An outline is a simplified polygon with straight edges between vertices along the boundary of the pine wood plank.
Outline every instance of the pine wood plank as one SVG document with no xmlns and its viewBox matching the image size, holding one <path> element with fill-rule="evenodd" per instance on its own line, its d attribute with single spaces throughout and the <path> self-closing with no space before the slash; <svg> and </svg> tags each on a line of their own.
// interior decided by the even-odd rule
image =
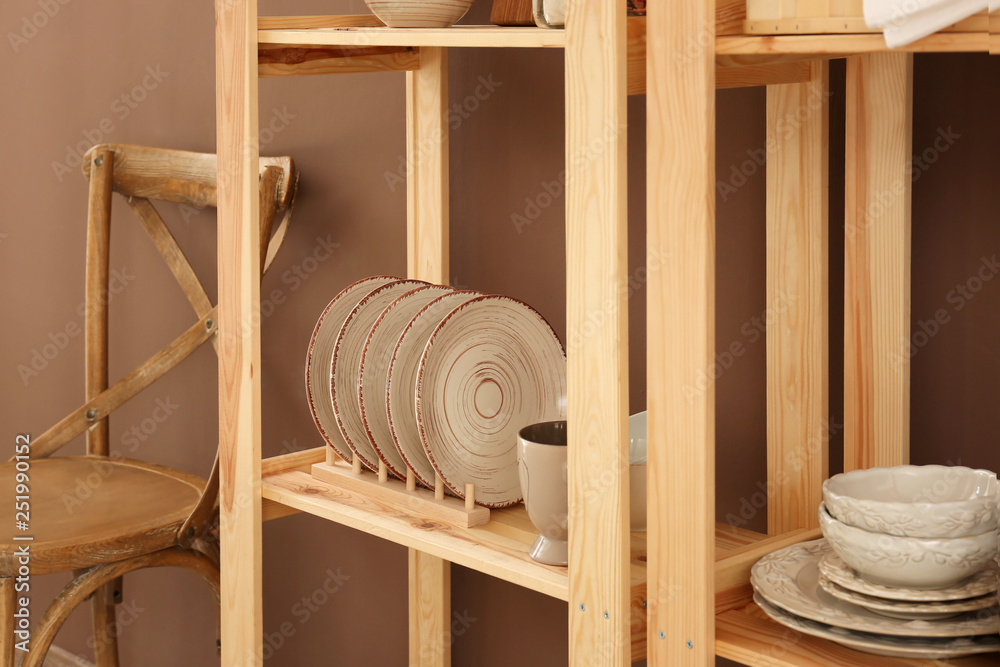
<svg viewBox="0 0 1000 667">
<path fill-rule="evenodd" d="M 761 62 L 759 57 L 740 58 L 717 58 L 716 89 L 757 86 L 808 81 L 811 75 L 809 63 L 801 59 L 790 62 Z M 630 17 L 627 21 L 627 91 L 629 95 L 640 95 L 646 93 L 646 36 L 647 30 L 645 17 Z"/>
<path fill-rule="evenodd" d="M 569 664 L 626 664 L 630 658 L 629 516 L 627 431 L 628 397 L 628 363 L 627 300 L 621 287 L 627 280 L 626 158 L 627 130 L 626 97 L 626 17 L 624 3 L 601 0 L 575 0 L 567 17 L 565 67 L 567 191 L 566 210 L 568 413 L 570 444 L 568 448 L 569 524 Z"/>
<path fill-rule="evenodd" d="M 714 357 L 715 105 L 715 1 L 694 1 L 651 3 L 647 14 L 647 64 L 647 250 L 649 278 L 647 298 L 647 405 L 649 412 L 648 519 L 649 653 L 650 665 L 708 665 L 714 654 L 714 470 L 714 386 L 710 367 Z"/>
<path fill-rule="evenodd" d="M 393 46 L 361 47 L 295 46 L 273 45 L 261 45 L 258 51 L 258 71 L 260 78 L 270 77 L 403 71 L 418 69 L 420 62 L 418 49 L 410 47 Z"/>
<path fill-rule="evenodd" d="M 565 46 L 567 31 L 563 30 L 532 27 L 512 27 L 459 25 L 448 28 L 422 28 L 396 29 L 383 27 L 289 29 L 261 29 L 258 34 L 259 43 L 266 44 L 344 45 L 358 46 L 461 47 L 561 48 Z"/>
<path fill-rule="evenodd" d="M 822 501 L 822 484 L 828 475 L 829 418 L 828 413 L 828 63 L 808 63 L 811 73 L 809 82 L 767 87 L 767 195 L 766 214 L 767 242 L 766 285 L 768 318 L 767 353 L 767 392 L 768 532 L 777 536 L 797 529 L 818 527 L 817 508 Z"/>
<path fill-rule="evenodd" d="M 716 27 L 715 31 L 716 35 L 742 34 L 744 22 L 747 16 L 747 0 L 716 0 L 716 5 L 715 9 L 716 17 Z"/>
<path fill-rule="evenodd" d="M 422 48 L 420 69 L 407 73 L 407 109 L 406 113 L 407 133 L 407 275 L 411 278 L 423 280 L 437 284 L 449 284 L 449 130 L 447 122 L 448 96 L 448 54 L 445 48 Z"/>
<path fill-rule="evenodd" d="M 305 16 L 258 16 L 258 30 L 266 30 L 300 29 L 323 28 L 362 27 L 381 27 L 385 24 L 372 13 L 359 15 Z"/>
<path fill-rule="evenodd" d="M 408 551 L 409 584 L 408 588 L 409 608 L 409 665 L 413 667 L 451 667 L 451 638 L 450 633 L 451 607 L 450 562 L 414 549 Z"/>
<path fill-rule="evenodd" d="M 407 276 L 437 284 L 449 284 L 449 152 L 448 101 L 448 51 L 442 48 L 426 47 L 420 50 L 420 67 L 406 74 L 407 238 Z M 450 622 L 450 565 L 447 554 L 422 552 L 412 543 L 408 552 L 409 566 L 408 578 L 410 595 L 409 634 L 410 663 L 428 667 L 445 667 L 451 663 L 451 644 L 447 635 Z M 438 500 L 443 504 L 443 485 L 439 482 L 434 492 L 414 489 L 406 492 L 404 483 L 402 493 L 421 494 L 425 506 Z"/>
<path fill-rule="evenodd" d="M 481 525 L 490 520 L 490 508 L 474 506 L 468 509 L 466 501 L 451 495 L 437 500 L 434 491 L 421 487 L 408 490 L 404 481 L 393 478 L 379 479 L 367 470 L 355 475 L 351 465 L 344 462 L 329 464 L 324 462 L 314 464 L 311 468 L 311 473 L 314 478 L 376 499 L 386 506 L 437 523 L 446 523 L 464 528 Z"/>
<path fill-rule="evenodd" d="M 482 526 L 466 529 L 422 521 L 386 507 L 374 499 L 325 484 L 298 470 L 269 474 L 263 483 L 263 497 L 421 551 L 560 599 L 567 600 L 566 569 L 535 563 L 526 552 L 536 534 L 512 537 L 509 529 L 499 529 L 494 520 Z M 508 512 L 524 512 L 523 506 L 511 509 L 495 511 L 492 515 Z"/>
<path fill-rule="evenodd" d="M 221 651 L 223 664 L 251 667 L 262 663 L 260 439 L 261 432 L 260 343 L 259 292 L 260 280 L 258 186 L 259 162 L 258 139 L 257 0 L 216 0 L 216 107 L 219 181 L 226 185 L 218 191 L 219 365 L 221 599 Z"/>
<path fill-rule="evenodd" d="M 905 464 L 909 459 L 909 390 L 911 173 L 908 165 L 912 149 L 912 56 L 907 54 L 875 54 L 851 58 L 848 62 L 847 85 L 845 263 L 845 470 Z"/>
<path fill-rule="evenodd" d="M 881 34 L 844 34 L 833 35 L 723 36 L 716 39 L 716 53 L 722 55 L 760 55 L 783 54 L 847 55 L 890 52 Z M 918 41 L 897 48 L 892 52 L 986 52 L 989 47 L 987 34 L 983 33 L 936 33 Z"/>
</svg>

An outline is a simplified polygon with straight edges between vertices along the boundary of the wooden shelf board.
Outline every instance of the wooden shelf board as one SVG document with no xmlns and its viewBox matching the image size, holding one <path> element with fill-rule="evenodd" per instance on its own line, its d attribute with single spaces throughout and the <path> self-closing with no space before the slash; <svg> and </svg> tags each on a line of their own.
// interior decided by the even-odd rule
<svg viewBox="0 0 1000 667">
<path fill-rule="evenodd" d="M 368 47 L 462 47 L 564 48 L 566 41 L 565 30 L 530 27 L 471 26 L 463 25 L 446 28 L 395 29 L 376 25 L 354 25 L 374 22 L 372 17 L 260 17 L 258 39 L 261 44 Z M 890 51 L 880 33 L 841 33 L 806 35 L 719 35 L 716 40 L 716 54 L 721 55 L 765 56 L 784 55 L 842 56 Z M 911 52 L 989 52 L 990 36 L 984 32 L 945 32 L 932 35 L 897 50 Z M 629 22 L 629 52 L 645 47 L 645 17 L 630 17 Z"/>
<path fill-rule="evenodd" d="M 500 510 L 491 510 L 491 520 L 485 525 L 469 528 L 449 526 L 411 516 L 381 504 L 377 499 L 314 479 L 308 472 L 307 465 L 324 459 L 324 448 L 316 448 L 262 461 L 262 493 L 269 517 L 277 518 L 290 513 L 282 508 L 306 512 L 433 555 L 563 600 L 568 600 L 568 580 L 566 568 L 546 566 L 533 561 L 527 554 L 537 534 L 522 505 Z M 719 560 L 769 538 L 755 532 L 718 523 L 716 530 L 716 549 Z M 638 591 L 645 586 L 646 533 L 633 533 L 631 539 L 632 560 L 630 585 Z"/>
<path fill-rule="evenodd" d="M 721 36 L 716 39 L 716 55 L 830 55 L 847 56 L 866 53 L 890 52 L 881 34 L 822 34 L 818 35 L 793 35 L 759 36 L 743 35 Z M 988 52 L 989 45 L 986 33 L 937 33 L 895 50 L 899 52 Z"/>
<path fill-rule="evenodd" d="M 824 639 L 808 636 L 785 627 L 768 618 L 756 605 L 751 604 L 744 609 L 728 611 L 716 617 L 716 655 L 753 667 L 940 667 L 947 664 L 956 667 L 983 667 L 996 665 L 999 657 L 996 653 L 946 661 L 891 658 L 857 651 Z"/>
<path fill-rule="evenodd" d="M 317 45 L 369 47 L 380 46 L 435 47 L 500 47 L 523 48 L 563 48 L 565 44 L 565 30 L 530 27 L 467 26 L 463 25 L 449 28 L 422 28 L 396 29 L 385 27 L 351 27 L 296 29 L 262 29 L 258 31 L 258 40 L 260 44 Z"/>
</svg>

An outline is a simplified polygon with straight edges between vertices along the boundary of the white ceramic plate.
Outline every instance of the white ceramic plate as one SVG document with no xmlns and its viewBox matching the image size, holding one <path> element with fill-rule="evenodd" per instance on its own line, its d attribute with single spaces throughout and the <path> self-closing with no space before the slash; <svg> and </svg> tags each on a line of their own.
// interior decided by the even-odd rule
<svg viewBox="0 0 1000 667">
<path fill-rule="evenodd" d="M 946 659 L 976 654 L 988 653 L 1000 650 L 1000 639 L 995 635 L 947 638 L 901 637 L 854 631 L 836 627 L 799 617 L 771 604 L 756 593 L 753 600 L 770 618 L 780 624 L 808 635 L 824 638 L 850 648 L 882 656 L 904 658 Z"/>
<path fill-rule="evenodd" d="M 1000 633 L 1000 616 L 995 608 L 964 613 L 952 618 L 931 621 L 921 620 L 904 620 L 887 617 L 828 595 L 819 585 L 819 560 L 832 550 L 824 539 L 789 546 L 767 555 L 753 566 L 751 581 L 755 591 L 770 603 L 798 616 L 840 628 L 887 635 L 911 637 L 957 637 Z"/>
<path fill-rule="evenodd" d="M 384 462 L 391 473 L 401 479 L 405 479 L 407 465 L 394 444 L 387 411 L 387 376 L 393 351 L 403 330 L 420 310 L 430 302 L 445 294 L 455 292 L 452 288 L 434 285 L 426 285 L 405 293 L 390 304 L 378 317 L 371 329 L 365 342 L 360 363 L 359 403 L 362 419 L 368 439 L 379 458 Z"/>
<path fill-rule="evenodd" d="M 355 306 L 345 320 L 333 349 L 331 374 L 332 378 L 333 409 L 337 424 L 346 444 L 365 466 L 374 471 L 378 469 L 378 457 L 368 438 L 361 415 L 359 400 L 360 361 L 365 342 L 372 327 L 378 317 L 389 304 L 404 293 L 427 284 L 421 281 L 409 280 L 401 280 L 388 283 L 370 292 Z"/>
<path fill-rule="evenodd" d="M 388 419 L 392 440 L 401 457 L 419 482 L 429 488 L 434 488 L 435 472 L 421 443 L 416 418 L 416 381 L 421 356 L 431 334 L 447 314 L 456 307 L 475 297 L 484 296 L 478 291 L 454 291 L 438 298 L 423 307 L 406 325 L 400 335 L 390 358 L 386 390 Z"/>
<path fill-rule="evenodd" d="M 832 550 L 821 559 L 819 566 L 821 574 L 830 580 L 851 591 L 886 599 L 914 602 L 941 602 L 953 600 L 962 600 L 995 592 L 998 587 L 998 568 L 996 563 L 958 585 L 942 589 L 928 590 L 885 586 L 863 579 L 852 569 Z"/>
<path fill-rule="evenodd" d="M 522 302 L 505 296 L 478 296 L 451 311 L 432 333 L 421 358 L 416 387 L 416 412 L 421 441 L 433 467 L 457 496 L 464 497 L 464 484 L 474 482 L 476 502 L 489 507 L 506 507 L 521 500 L 516 451 L 517 432 L 532 423 L 564 419 L 566 410 L 566 359 L 562 344 L 544 317 Z"/>
<path fill-rule="evenodd" d="M 341 436 L 333 409 L 331 390 L 331 365 L 333 349 L 344 322 L 357 303 L 374 289 L 400 279 L 390 276 L 376 276 L 353 283 L 340 292 L 330 301 L 317 321 L 307 351 L 305 381 L 308 402 L 313 419 L 324 441 L 346 460 L 351 461 L 353 454 Z"/>
<path fill-rule="evenodd" d="M 963 612 L 987 608 L 997 605 L 997 598 L 992 594 L 964 600 L 945 602 L 913 602 L 884 599 L 851 591 L 826 578 L 821 573 L 819 580 L 820 587 L 834 597 L 866 608 L 886 616 L 897 618 L 930 620 L 951 617 Z"/>
</svg>

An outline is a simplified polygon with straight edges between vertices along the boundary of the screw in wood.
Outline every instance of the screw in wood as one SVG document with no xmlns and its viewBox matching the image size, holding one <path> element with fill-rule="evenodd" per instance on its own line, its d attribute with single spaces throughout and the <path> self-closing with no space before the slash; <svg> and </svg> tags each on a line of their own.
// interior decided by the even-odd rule
<svg viewBox="0 0 1000 667">
<path fill-rule="evenodd" d="M 211 319 L 207 319 L 205 322 L 206 329 L 210 331 L 214 326 L 214 321 Z"/>
<path fill-rule="evenodd" d="M 659 634 L 659 638 L 661 639 L 665 639 L 665 633 L 664 631 L 660 631 Z"/>
<path fill-rule="evenodd" d="M 99 156 L 95 159 L 95 165 L 99 167 L 103 165 L 103 161 L 104 161 L 103 155 Z"/>
<path fill-rule="evenodd" d="M 690 640 L 689 639 L 686 643 L 687 648 L 689 649 L 693 649 L 693 642 Z"/>
<path fill-rule="evenodd" d="M 607 611 L 604 612 L 604 617 L 605 619 L 609 619 L 610 617 L 609 612 Z"/>
<path fill-rule="evenodd" d="M 585 605 L 581 603 L 580 606 L 580 610 L 583 611 L 585 610 Z"/>
<path fill-rule="evenodd" d="M 97 417 L 97 413 L 96 409 L 92 408 L 87 410 L 86 414 L 86 418 L 89 420 L 93 420 Z"/>
</svg>

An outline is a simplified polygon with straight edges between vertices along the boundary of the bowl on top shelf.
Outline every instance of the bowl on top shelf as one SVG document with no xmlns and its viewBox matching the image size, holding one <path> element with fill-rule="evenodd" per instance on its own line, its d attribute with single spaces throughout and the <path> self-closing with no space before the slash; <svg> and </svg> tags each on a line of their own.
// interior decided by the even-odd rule
<svg viewBox="0 0 1000 667">
<path fill-rule="evenodd" d="M 445 28 L 450 27 L 464 16 L 474 0 L 366 0 L 366 4 L 373 13 L 389 27 L 394 28 Z"/>
<path fill-rule="evenodd" d="M 998 482 L 996 473 L 957 466 L 912 466 L 908 465 L 854 471 L 834 476 L 823 484 L 824 503 L 831 516 L 844 524 L 869 531 L 902 537 L 929 538 L 958 538 L 974 536 L 998 530 Z"/>
<path fill-rule="evenodd" d="M 866 580 L 886 586 L 934 590 L 954 585 L 982 571 L 998 556 L 998 535 L 996 530 L 972 536 L 955 538 L 925 538 L 903 537 L 870 531 L 850 525 L 835 519 L 822 504 L 819 511 L 821 530 L 832 548 L 847 564 Z"/>
</svg>

